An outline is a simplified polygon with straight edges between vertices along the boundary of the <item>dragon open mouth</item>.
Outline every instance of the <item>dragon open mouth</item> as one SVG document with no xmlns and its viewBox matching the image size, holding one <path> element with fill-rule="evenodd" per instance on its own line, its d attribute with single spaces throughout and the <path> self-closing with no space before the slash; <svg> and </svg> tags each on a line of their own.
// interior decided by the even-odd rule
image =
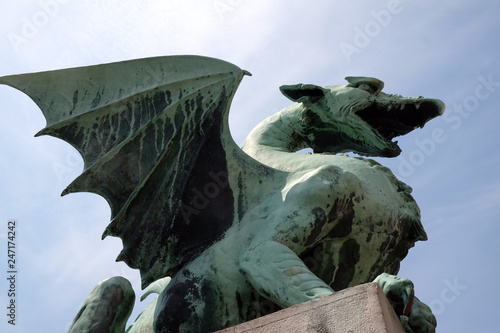
<svg viewBox="0 0 500 333">
<path fill-rule="evenodd" d="M 418 98 L 416 99 L 406 99 L 386 101 L 376 101 L 369 106 L 358 110 L 355 114 L 367 123 L 379 134 L 387 141 L 391 143 L 394 149 L 400 150 L 396 142 L 391 141 L 393 138 L 407 134 L 417 128 L 421 128 L 430 120 L 440 115 L 444 112 L 445 104 L 441 101 L 436 99 Z"/>
</svg>

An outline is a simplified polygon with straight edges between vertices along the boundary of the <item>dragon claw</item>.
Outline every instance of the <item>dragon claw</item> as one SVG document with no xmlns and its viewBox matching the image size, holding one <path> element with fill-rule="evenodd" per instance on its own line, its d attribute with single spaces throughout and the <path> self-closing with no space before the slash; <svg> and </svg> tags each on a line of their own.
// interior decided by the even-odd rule
<svg viewBox="0 0 500 333">
<path fill-rule="evenodd" d="M 408 285 L 403 290 L 403 292 L 401 296 L 403 300 L 403 315 L 408 316 L 412 307 L 414 299 L 414 291 L 413 287 Z"/>
<path fill-rule="evenodd" d="M 410 280 L 384 273 L 377 277 L 374 281 L 375 283 L 379 284 L 390 303 L 398 315 L 408 315 L 410 312 L 413 304 L 414 298 L 414 288 L 413 284 Z"/>
<path fill-rule="evenodd" d="M 388 300 L 399 317 L 406 332 L 435 332 L 435 328 L 437 325 L 436 319 L 430 308 L 415 297 L 413 283 L 409 280 L 396 276 L 383 273 L 374 280 L 382 289 Z"/>
</svg>

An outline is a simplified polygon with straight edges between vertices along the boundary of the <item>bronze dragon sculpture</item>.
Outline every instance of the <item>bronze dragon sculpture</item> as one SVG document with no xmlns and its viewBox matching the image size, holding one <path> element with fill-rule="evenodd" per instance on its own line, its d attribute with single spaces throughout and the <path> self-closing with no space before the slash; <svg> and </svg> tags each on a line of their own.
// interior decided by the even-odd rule
<svg viewBox="0 0 500 333">
<path fill-rule="evenodd" d="M 280 91 L 295 103 L 262 122 L 249 135 L 242 149 L 231 138 L 228 123 L 228 111 L 234 94 L 246 71 L 221 60 L 197 56 L 169 56 L 37 73 L 1 77 L 0 82 L 21 90 L 31 97 L 44 113 L 48 125 L 37 135 L 50 135 L 67 141 L 82 154 L 85 164 L 83 173 L 62 193 L 92 192 L 103 196 L 111 206 L 112 220 L 103 235 L 121 237 L 124 248 L 117 258 L 140 270 L 143 288 L 151 284 L 159 295 L 126 332 L 210 332 L 234 325 L 276 310 L 327 295 L 348 287 L 372 281 L 379 282 L 409 331 L 433 331 L 436 323 L 430 309 L 413 296 L 413 284 L 408 280 L 396 277 L 400 262 L 417 241 L 426 239 L 418 207 L 411 195 L 411 188 L 396 178 L 389 169 L 372 160 L 340 154 L 349 151 L 365 156 L 395 157 L 402 151 L 392 139 L 410 132 L 443 112 L 444 104 L 437 99 L 410 98 L 382 93 L 383 81 L 365 77 L 346 77 L 347 84 L 327 87 L 305 84 L 282 86 Z M 105 325 L 107 331 L 123 331 L 130 309 L 121 309 L 118 316 Z M 84 306 L 73 322 L 70 332 L 79 332 L 88 324 L 90 307 Z M 314 153 L 295 153 L 305 147 L 311 147 Z M 134 299 L 129 297 L 127 303 L 115 307 L 129 307 Z"/>
</svg>

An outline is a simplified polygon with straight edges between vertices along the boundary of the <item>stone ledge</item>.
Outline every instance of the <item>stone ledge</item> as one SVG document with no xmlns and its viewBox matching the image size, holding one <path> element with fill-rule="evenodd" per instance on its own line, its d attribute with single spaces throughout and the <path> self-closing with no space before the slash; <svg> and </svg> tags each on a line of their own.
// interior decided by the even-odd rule
<svg viewBox="0 0 500 333">
<path fill-rule="evenodd" d="M 345 332 L 401 333 L 405 332 L 397 315 L 393 310 L 381 289 L 376 283 L 368 283 L 340 291 L 328 296 L 297 305 L 257 319 L 216 332 L 221 333 L 241 333 L 245 332 L 260 333 L 277 332 L 275 333 L 309 332 L 313 333 L 324 332 L 332 333 L 336 332 L 347 333 Z"/>
</svg>

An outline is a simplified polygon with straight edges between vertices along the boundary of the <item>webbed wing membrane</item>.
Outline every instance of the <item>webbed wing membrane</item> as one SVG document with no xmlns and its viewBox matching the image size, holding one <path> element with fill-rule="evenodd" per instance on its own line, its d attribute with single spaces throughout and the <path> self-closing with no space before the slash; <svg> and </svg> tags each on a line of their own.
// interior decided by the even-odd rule
<svg viewBox="0 0 500 333">
<path fill-rule="evenodd" d="M 92 192 L 103 196 L 111 206 L 112 220 L 102 237 L 109 235 L 120 237 L 123 242 L 123 250 L 118 259 L 141 271 L 143 288 L 156 279 L 176 272 L 183 264 L 192 259 L 219 238 L 234 222 L 234 196 L 228 182 L 227 141 L 220 138 L 228 135 L 227 119 L 230 102 L 245 72 L 231 64 L 217 59 L 195 56 L 170 56 L 135 60 L 101 65 L 3 77 L 0 82 L 25 92 L 40 107 L 47 121 L 47 126 L 37 134 L 54 136 L 68 142 L 78 150 L 84 159 L 84 172 L 69 185 L 62 195 L 74 192 Z M 238 149 L 231 147 L 231 154 Z"/>
</svg>

